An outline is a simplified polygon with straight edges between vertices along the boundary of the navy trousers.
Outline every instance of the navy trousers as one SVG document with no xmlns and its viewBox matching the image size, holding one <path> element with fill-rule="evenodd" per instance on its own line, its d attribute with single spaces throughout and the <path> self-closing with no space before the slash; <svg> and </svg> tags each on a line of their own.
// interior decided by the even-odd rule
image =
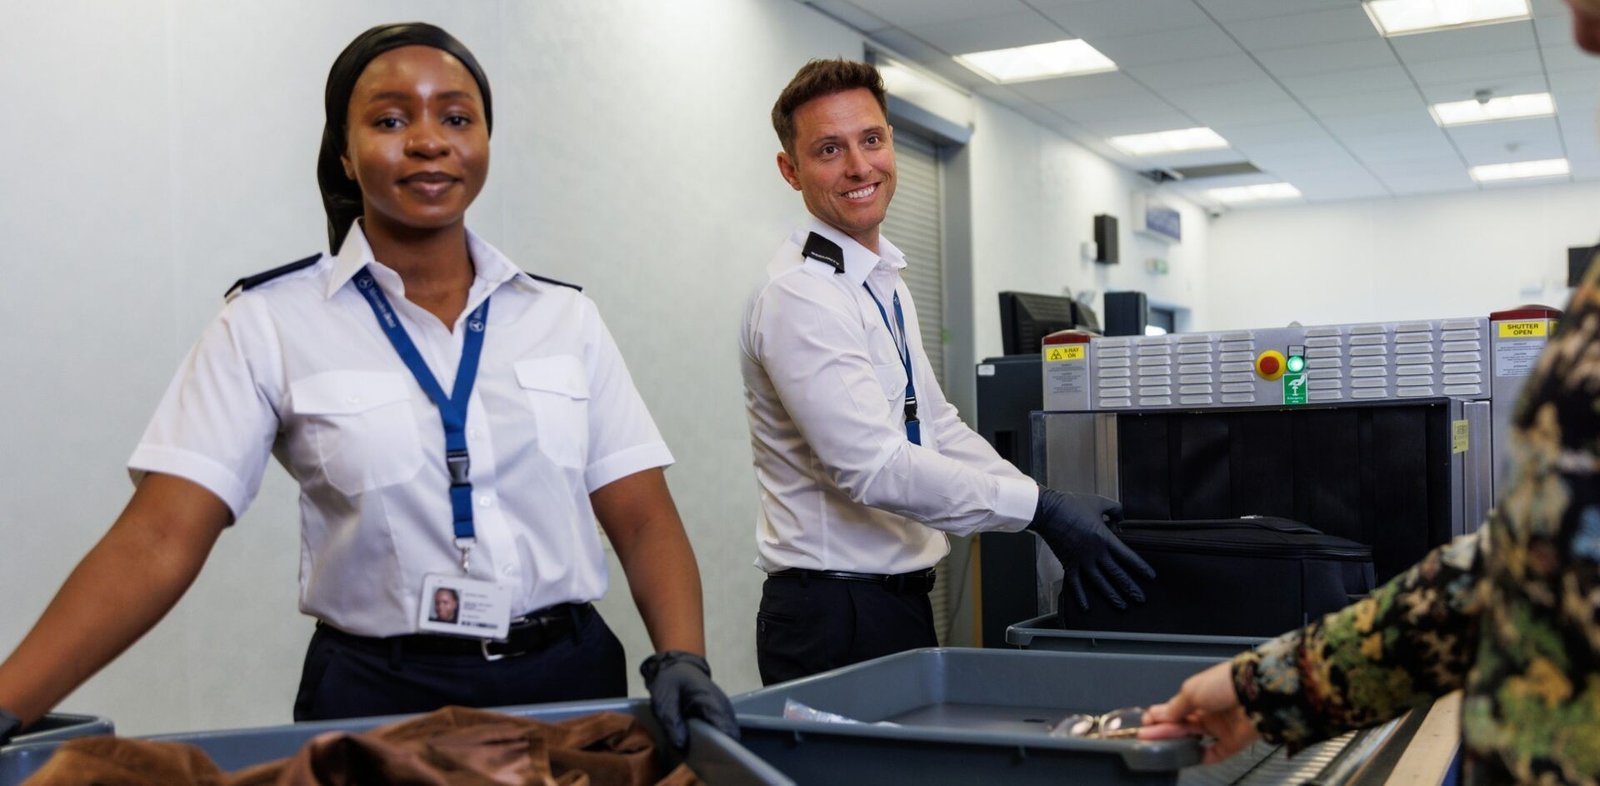
<svg viewBox="0 0 1600 786">
<path fill-rule="evenodd" d="M 477 654 L 417 654 L 380 639 L 354 639 L 320 625 L 310 642 L 294 707 L 294 720 L 302 721 L 427 712 L 449 705 L 487 707 L 624 697 L 628 691 L 626 657 L 621 644 L 599 614 L 591 608 L 578 621 L 572 633 L 539 650 L 492 661 Z"/>
<path fill-rule="evenodd" d="M 880 584 L 858 581 L 804 577 L 769 576 L 765 581 L 757 618 L 757 664 L 764 686 L 787 681 L 914 648 L 937 646 L 931 606 L 927 593 L 894 593 Z"/>
</svg>

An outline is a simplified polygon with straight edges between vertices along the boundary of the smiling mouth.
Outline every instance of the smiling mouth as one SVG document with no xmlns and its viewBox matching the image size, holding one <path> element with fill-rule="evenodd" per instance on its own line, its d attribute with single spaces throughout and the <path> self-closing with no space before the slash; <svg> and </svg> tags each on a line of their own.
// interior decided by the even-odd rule
<svg viewBox="0 0 1600 786">
<path fill-rule="evenodd" d="M 872 184 L 856 190 L 846 192 L 842 195 L 848 199 L 863 199 L 872 196 L 878 188 L 878 184 Z"/>
</svg>

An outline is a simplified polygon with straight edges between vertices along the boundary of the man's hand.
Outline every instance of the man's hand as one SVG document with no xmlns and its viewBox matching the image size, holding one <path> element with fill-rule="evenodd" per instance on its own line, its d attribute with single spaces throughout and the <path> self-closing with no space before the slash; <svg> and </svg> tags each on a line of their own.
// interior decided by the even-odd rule
<svg viewBox="0 0 1600 786">
<path fill-rule="evenodd" d="M 1152 706 L 1146 712 L 1137 738 L 1144 740 L 1155 740 L 1200 734 L 1214 741 L 1205 748 L 1204 763 L 1212 763 L 1223 760 L 1245 748 L 1259 738 L 1259 733 L 1239 703 L 1233 684 L 1231 662 L 1222 662 L 1192 676 L 1184 682 L 1178 694 L 1165 703 Z"/>
<path fill-rule="evenodd" d="M 684 651 L 659 652 L 647 659 L 640 668 L 651 696 L 652 710 L 672 744 L 679 749 L 685 748 L 688 741 L 687 719 L 692 717 L 702 719 L 734 739 L 738 739 L 739 733 L 733 709 L 725 693 L 712 681 L 709 666 L 703 657 Z"/>
<path fill-rule="evenodd" d="M 1043 539 L 1064 567 L 1066 583 L 1063 590 L 1063 602 L 1070 588 L 1081 610 L 1090 609 L 1084 581 L 1092 586 L 1117 609 L 1126 609 L 1128 599 L 1141 603 L 1146 598 L 1131 574 L 1137 574 L 1147 580 L 1156 578 L 1154 570 L 1114 535 L 1106 526 L 1105 519 L 1118 520 L 1121 516 L 1121 505 L 1114 500 L 1091 494 L 1065 493 L 1041 487 L 1035 517 L 1028 527 Z"/>
</svg>

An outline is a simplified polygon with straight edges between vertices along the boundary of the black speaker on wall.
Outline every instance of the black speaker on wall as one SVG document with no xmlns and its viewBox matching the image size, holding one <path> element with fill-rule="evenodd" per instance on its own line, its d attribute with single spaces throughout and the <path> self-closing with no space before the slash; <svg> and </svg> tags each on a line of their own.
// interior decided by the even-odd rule
<svg viewBox="0 0 1600 786">
<path fill-rule="evenodd" d="M 1576 287 L 1580 285 L 1584 276 L 1587 272 L 1593 259 L 1600 247 L 1592 246 L 1568 247 L 1568 266 L 1567 287 Z"/>
<path fill-rule="evenodd" d="M 1143 335 L 1148 322 L 1148 303 L 1145 293 L 1137 291 L 1105 292 L 1103 313 L 1105 336 L 1134 336 Z"/>
<path fill-rule="evenodd" d="M 1104 214 L 1094 215 L 1094 238 L 1096 245 L 1096 251 L 1095 262 L 1113 265 L 1119 261 L 1118 252 L 1118 242 L 1117 219 L 1113 216 Z"/>
</svg>

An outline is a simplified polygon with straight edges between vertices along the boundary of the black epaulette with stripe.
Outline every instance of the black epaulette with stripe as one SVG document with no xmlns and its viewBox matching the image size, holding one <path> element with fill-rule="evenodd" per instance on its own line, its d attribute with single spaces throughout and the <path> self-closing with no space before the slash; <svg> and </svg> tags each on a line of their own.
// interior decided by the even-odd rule
<svg viewBox="0 0 1600 786">
<path fill-rule="evenodd" d="M 579 285 L 523 271 L 524 274 L 535 280 L 559 286 L 568 287 L 580 292 L 583 292 L 583 287 Z"/>
<path fill-rule="evenodd" d="M 290 263 L 256 274 L 239 279 L 231 286 L 225 294 L 225 298 L 230 298 L 240 292 L 247 291 L 267 282 L 310 266 L 319 260 L 323 254 L 318 253 Z"/>
</svg>

